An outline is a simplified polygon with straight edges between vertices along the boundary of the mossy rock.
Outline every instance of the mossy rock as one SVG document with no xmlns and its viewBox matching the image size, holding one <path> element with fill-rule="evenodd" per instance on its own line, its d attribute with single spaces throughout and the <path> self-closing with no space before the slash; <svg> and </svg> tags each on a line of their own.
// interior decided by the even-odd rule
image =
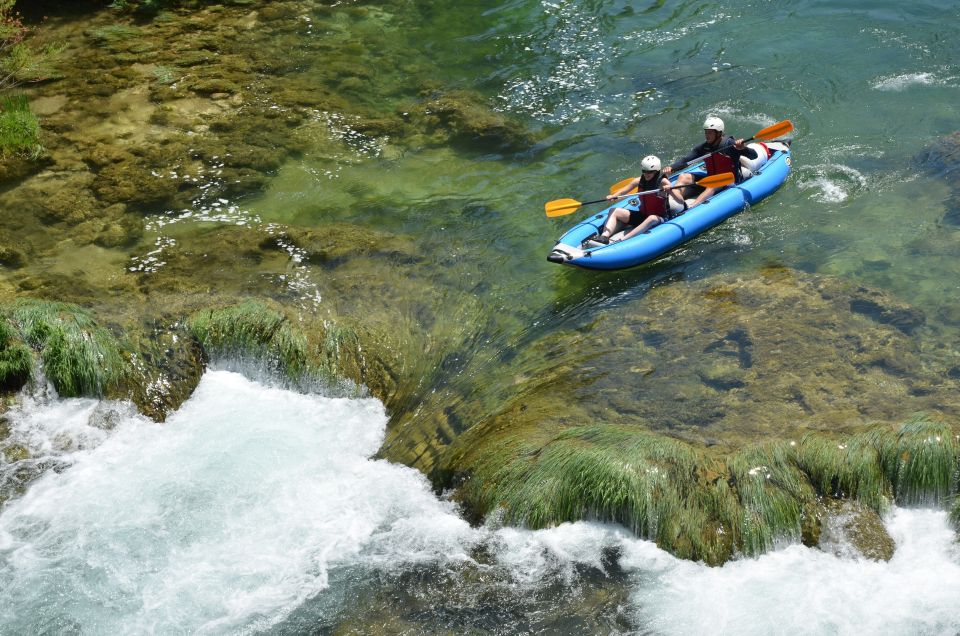
<svg viewBox="0 0 960 636">
<path fill-rule="evenodd" d="M 92 189 L 100 200 L 108 205 L 122 204 L 140 208 L 146 211 L 158 209 L 171 200 L 178 192 L 180 185 L 175 180 L 156 177 L 139 160 L 112 162 L 100 168 L 92 185 Z"/>
<path fill-rule="evenodd" d="M 142 238 L 144 233 L 144 221 L 140 215 L 124 213 L 127 207 L 122 204 L 116 204 L 105 211 L 104 216 L 113 219 L 104 225 L 94 240 L 97 245 L 110 248 L 128 246 L 132 246 Z"/>
<path fill-rule="evenodd" d="M 23 267 L 27 262 L 27 256 L 23 249 L 21 249 L 22 241 L 15 240 L 11 233 L 0 229 L 0 266 L 12 269 L 17 269 Z"/>
<path fill-rule="evenodd" d="M 190 89 L 199 94 L 203 95 L 207 95 L 219 93 L 234 94 L 241 90 L 239 85 L 229 79 L 208 78 L 206 79 L 198 79 L 190 84 Z"/>
<path fill-rule="evenodd" d="M 518 123 L 491 109 L 482 95 L 471 91 L 450 91 L 437 95 L 433 95 L 421 103 L 404 110 L 414 115 L 415 121 L 421 122 L 428 131 L 441 129 L 451 142 L 464 144 L 469 148 L 480 148 L 503 151 L 520 151 L 531 147 L 535 140 L 533 134 Z"/>
<path fill-rule="evenodd" d="M 15 444 L 4 447 L 2 451 L 3 456 L 6 463 L 11 464 L 28 459 L 30 456 L 28 449 L 21 445 Z"/>
<path fill-rule="evenodd" d="M 281 233 L 266 239 L 260 244 L 263 249 L 295 249 L 301 256 L 304 262 L 318 265 L 333 266 L 341 263 L 350 258 L 365 255 L 372 255 L 388 259 L 392 262 L 410 264 L 418 262 L 422 259 L 422 255 L 412 239 L 375 231 L 352 224 L 329 224 L 321 229 L 311 230 L 288 228 Z"/>
<path fill-rule="evenodd" d="M 875 511 L 855 501 L 827 498 L 820 502 L 822 527 L 818 540 L 818 548 L 845 558 L 851 556 L 878 561 L 888 561 L 893 557 L 896 547 L 879 514 Z"/>
<path fill-rule="evenodd" d="M 642 537 L 656 541 L 659 546 L 684 558 L 720 563 L 731 557 L 738 531 L 738 503 L 725 482 L 714 480 L 711 460 L 689 445 L 628 426 L 603 424 L 577 425 L 569 421 L 578 419 L 574 413 L 545 420 L 516 406 L 483 426 L 484 434 L 472 430 L 452 444 L 435 476 L 456 486 L 457 497 L 476 521 L 494 513 L 504 522 L 538 529 L 569 521 L 593 519 L 622 523 Z"/>
<path fill-rule="evenodd" d="M 11 184 L 22 180 L 29 176 L 37 173 L 50 165 L 50 161 L 49 157 L 45 155 L 35 159 L 16 155 L 4 157 L 0 161 L 0 184 Z"/>
<path fill-rule="evenodd" d="M 200 344 L 187 329 L 179 325 L 179 321 L 157 321 L 152 325 L 144 325 L 137 329 L 132 344 L 136 351 L 126 391 L 140 412 L 158 422 L 164 421 L 168 414 L 179 408 L 191 395 L 199 382 L 206 367 L 204 353 Z"/>
<path fill-rule="evenodd" d="M 298 380 L 311 371 L 312 362 L 308 344 L 304 335 L 288 318 L 279 307 L 272 307 L 260 302 L 249 301 L 241 304 L 223 308 L 200 311 L 191 316 L 187 323 L 189 330 L 199 341 L 210 356 L 253 360 L 265 363 L 270 370 L 294 380 Z"/>
</svg>

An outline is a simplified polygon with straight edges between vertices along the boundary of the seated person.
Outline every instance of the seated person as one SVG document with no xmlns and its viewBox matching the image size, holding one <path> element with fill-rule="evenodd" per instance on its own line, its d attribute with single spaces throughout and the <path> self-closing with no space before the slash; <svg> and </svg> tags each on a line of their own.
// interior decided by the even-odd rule
<svg viewBox="0 0 960 636">
<path fill-rule="evenodd" d="M 620 240 L 632 237 L 682 213 L 685 209 L 685 204 L 677 189 L 667 190 L 671 185 L 661 169 L 661 160 L 656 156 L 650 155 L 643 158 L 641 162 L 642 174 L 614 193 L 608 195 L 607 199 L 616 199 L 636 189 L 640 191 L 637 211 L 621 207 L 614 208 L 608 216 L 600 233 L 589 239 L 606 245 L 621 226 L 636 226 Z"/>
<path fill-rule="evenodd" d="M 681 169 L 697 158 L 705 155 L 706 175 L 697 176 L 691 173 L 684 173 L 678 176 L 676 185 L 692 186 L 697 178 L 729 172 L 734 174 L 736 183 L 740 183 L 752 176 L 751 170 L 742 166 L 740 160 L 743 156 L 752 160 L 758 158 L 759 154 L 755 148 L 745 145 L 744 139 L 736 139 L 731 136 L 724 137 L 724 123 L 719 117 L 709 117 L 703 122 L 705 142 L 697 146 L 687 155 L 664 169 L 664 174 L 668 175 L 674 171 Z M 690 209 L 710 198 L 717 188 L 705 188 L 697 195 L 695 200 L 689 204 Z M 693 196 L 692 188 L 686 188 L 690 195 Z"/>
</svg>

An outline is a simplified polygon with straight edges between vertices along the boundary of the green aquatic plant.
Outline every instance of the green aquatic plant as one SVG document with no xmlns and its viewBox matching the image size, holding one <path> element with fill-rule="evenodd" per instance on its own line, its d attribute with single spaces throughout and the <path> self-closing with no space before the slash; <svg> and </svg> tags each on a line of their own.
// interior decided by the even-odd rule
<svg viewBox="0 0 960 636">
<path fill-rule="evenodd" d="M 730 456 L 727 461 L 727 466 L 742 508 L 739 526 L 741 549 L 748 555 L 760 554 L 772 548 L 780 541 L 798 541 L 801 536 L 804 512 L 815 503 L 816 494 L 807 477 L 797 464 L 794 449 L 788 442 L 768 444 L 748 447 Z"/>
<path fill-rule="evenodd" d="M 241 361 L 265 362 L 270 370 L 292 379 L 299 379 L 310 370 L 308 343 L 302 332 L 294 328 L 284 314 L 255 301 L 248 301 L 238 305 L 217 309 L 203 310 L 192 315 L 188 321 L 188 327 L 210 356 L 235 358 Z"/>
<path fill-rule="evenodd" d="M 943 506 L 957 491 L 957 476 L 960 447 L 956 436 L 947 424 L 932 421 L 922 414 L 904 423 L 897 431 L 881 426 L 872 429 L 865 434 L 878 452 L 882 469 L 886 478 L 890 481 L 896 501 L 903 505 L 921 504 Z"/>
<path fill-rule="evenodd" d="M 122 43 L 128 42 L 141 36 L 142 32 L 138 28 L 122 24 L 113 24 L 93 29 L 90 34 L 100 45 L 109 47 Z"/>
<path fill-rule="evenodd" d="M 30 378 L 33 367 L 33 359 L 29 349 L 24 344 L 17 342 L 18 338 L 17 332 L 9 323 L 5 317 L 0 316 L 0 390 L 16 390 L 23 386 Z"/>
<path fill-rule="evenodd" d="M 497 440 L 497 451 L 473 455 L 468 477 L 461 486 L 460 496 L 474 507 L 474 513 L 484 516 L 498 510 L 504 522 L 538 528 L 586 518 L 620 523 L 679 556 L 719 563 L 729 557 L 732 527 L 724 529 L 722 518 L 736 518 L 727 511 L 737 503 L 721 485 L 706 489 L 697 476 L 703 460 L 689 444 L 621 425 L 573 426 L 559 431 L 538 445 L 515 435 Z"/>
<path fill-rule="evenodd" d="M 40 141 L 40 128 L 38 120 L 35 115 L 31 112 L 27 98 L 21 94 L 0 100 L 0 158 L 5 158 L 12 155 L 22 155 L 35 158 L 44 152 Z"/>
<path fill-rule="evenodd" d="M 160 65 L 153 69 L 153 75 L 160 84 L 168 85 L 173 83 L 176 81 L 177 77 L 173 69 L 169 67 Z"/>
<path fill-rule="evenodd" d="M 844 441 L 833 440 L 814 434 L 808 434 L 801 440 L 796 450 L 798 465 L 809 477 L 818 494 L 835 498 L 850 498 L 857 499 L 877 512 L 882 513 L 887 510 L 892 499 L 891 484 L 882 471 L 879 452 L 868 435 L 856 435 Z"/>
<path fill-rule="evenodd" d="M 85 310 L 76 305 L 32 299 L 21 299 L 8 306 L 5 313 L 24 341 L 39 353 L 45 375 L 62 397 L 103 396 L 107 389 L 117 385 L 126 374 L 126 366 L 115 338 L 96 323 Z"/>
</svg>

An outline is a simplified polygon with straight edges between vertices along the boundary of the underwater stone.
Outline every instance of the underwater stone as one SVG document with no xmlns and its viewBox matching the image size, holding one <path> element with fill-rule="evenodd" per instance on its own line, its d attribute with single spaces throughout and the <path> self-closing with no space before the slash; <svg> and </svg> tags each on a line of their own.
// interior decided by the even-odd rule
<svg viewBox="0 0 960 636">
<path fill-rule="evenodd" d="M 697 369 L 697 373 L 704 384 L 718 391 L 727 391 L 744 386 L 743 372 L 739 365 L 734 361 L 720 361 L 707 365 L 702 365 Z"/>
<path fill-rule="evenodd" d="M 533 134 L 514 121 L 488 107 L 485 99 L 481 94 L 470 91 L 451 91 L 434 97 L 408 109 L 411 115 L 415 114 L 429 132 L 431 129 L 444 132 L 452 142 L 466 144 L 468 148 L 482 148 L 507 151 L 519 151 L 529 148 L 534 142 Z"/>
<path fill-rule="evenodd" d="M 144 231 L 144 221 L 139 215 L 124 213 L 126 208 L 123 204 L 116 204 L 105 211 L 105 215 L 109 218 L 119 217 L 116 221 L 105 224 L 100 232 L 94 240 L 95 244 L 105 247 L 117 247 L 133 245 L 142 238 Z"/>
<path fill-rule="evenodd" d="M 202 95 L 208 95 L 218 93 L 234 94 L 240 91 L 240 87 L 232 81 L 224 79 L 212 79 L 201 79 L 190 84 L 190 89 Z"/>
<path fill-rule="evenodd" d="M 23 267 L 27 261 L 26 254 L 20 249 L 7 242 L 3 233 L 0 233 L 0 266 L 16 269 Z"/>
<path fill-rule="evenodd" d="M 893 325 L 908 335 L 925 322 L 925 315 L 923 311 L 916 308 L 900 306 L 892 306 L 877 299 L 878 294 L 874 292 L 869 296 L 862 296 L 851 300 L 850 305 L 851 311 L 865 315 L 881 323 Z"/>
<path fill-rule="evenodd" d="M 960 131 L 945 136 L 929 145 L 918 153 L 914 158 L 917 165 L 923 169 L 933 173 L 946 175 L 951 178 L 959 176 L 960 164 Z"/>
<path fill-rule="evenodd" d="M 0 163 L 0 183 L 10 183 L 22 180 L 27 177 L 40 171 L 50 164 L 50 157 L 42 157 L 38 159 L 32 159 L 16 156 L 11 156 L 7 157 L 3 157 Z"/>
</svg>

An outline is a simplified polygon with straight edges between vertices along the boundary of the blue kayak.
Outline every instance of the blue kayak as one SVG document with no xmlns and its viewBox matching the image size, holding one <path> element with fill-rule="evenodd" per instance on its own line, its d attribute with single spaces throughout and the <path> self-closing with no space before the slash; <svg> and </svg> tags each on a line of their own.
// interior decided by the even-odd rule
<svg viewBox="0 0 960 636">
<path fill-rule="evenodd" d="M 727 187 L 716 193 L 707 201 L 648 231 L 625 240 L 616 241 L 617 234 L 607 246 L 586 240 L 601 229 L 611 210 L 616 207 L 629 207 L 636 199 L 627 199 L 627 206 L 621 201 L 581 221 L 562 236 L 548 257 L 548 261 L 587 269 L 612 270 L 628 268 L 652 261 L 738 213 L 748 205 L 756 204 L 778 189 L 785 181 L 791 169 L 791 152 L 788 144 L 780 142 L 767 143 L 773 155 L 755 171 L 753 176 L 740 184 Z M 684 171 L 702 175 L 706 172 L 701 162 Z"/>
</svg>

